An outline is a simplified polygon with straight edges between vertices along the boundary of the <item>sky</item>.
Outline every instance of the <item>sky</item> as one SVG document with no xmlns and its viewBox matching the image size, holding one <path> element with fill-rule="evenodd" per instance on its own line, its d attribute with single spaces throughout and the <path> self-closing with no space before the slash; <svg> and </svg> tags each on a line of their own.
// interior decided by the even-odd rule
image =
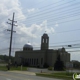
<svg viewBox="0 0 80 80">
<path fill-rule="evenodd" d="M 71 55 L 71 60 L 76 60 L 80 61 L 80 36 L 79 38 L 80 30 L 80 0 L 0 0 L 0 34 L 0 54 L 4 55 L 4 54 L 8 55 L 9 51 L 10 39 L 10 31 L 7 31 L 7 29 L 11 29 L 11 25 L 6 22 L 11 23 L 11 21 L 10 20 L 12 20 L 13 12 L 15 13 L 14 17 L 14 21 L 18 21 L 16 22 L 18 23 L 14 22 L 15 25 L 19 25 L 18 26 L 14 26 L 14 31 L 16 31 L 16 33 L 13 33 L 12 47 L 12 51 L 11 55 L 13 56 L 15 55 L 15 51 L 20 50 L 22 50 L 23 46 L 27 43 L 29 42 L 33 45 L 34 49 L 39 49 L 40 47 L 41 41 L 41 37 L 45 32 L 48 34 L 49 38 L 49 43 L 50 49 L 58 49 L 62 47 L 64 47 Z M 68 47 L 68 45 L 73 45 L 70 47 Z M 9 20 L 7 19 L 11 19 Z"/>
</svg>

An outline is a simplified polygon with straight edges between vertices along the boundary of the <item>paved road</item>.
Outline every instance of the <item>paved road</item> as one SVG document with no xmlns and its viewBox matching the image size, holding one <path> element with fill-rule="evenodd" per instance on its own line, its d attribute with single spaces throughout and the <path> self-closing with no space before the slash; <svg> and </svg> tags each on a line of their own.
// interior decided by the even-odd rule
<svg viewBox="0 0 80 80">
<path fill-rule="evenodd" d="M 14 72 L 2 71 L 0 71 L 0 80 L 58 80 L 60 79 L 55 79 L 51 78 L 41 77 L 33 75 L 26 74 Z"/>
<path fill-rule="evenodd" d="M 33 68 L 27 68 L 29 72 L 33 72 L 37 73 L 44 72 L 49 72 L 51 73 L 54 72 L 47 69 L 45 69 Z"/>
</svg>

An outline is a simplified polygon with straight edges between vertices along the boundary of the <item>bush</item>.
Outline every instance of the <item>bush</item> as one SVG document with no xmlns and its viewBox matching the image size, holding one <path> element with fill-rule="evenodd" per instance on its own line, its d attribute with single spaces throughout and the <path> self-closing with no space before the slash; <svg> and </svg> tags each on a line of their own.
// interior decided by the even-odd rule
<svg viewBox="0 0 80 80">
<path fill-rule="evenodd" d="M 50 66 L 46 63 L 44 63 L 43 67 L 46 68 L 48 68 Z"/>
<path fill-rule="evenodd" d="M 52 71 L 53 69 L 53 67 L 47 67 L 49 68 L 47 69 Z"/>
</svg>

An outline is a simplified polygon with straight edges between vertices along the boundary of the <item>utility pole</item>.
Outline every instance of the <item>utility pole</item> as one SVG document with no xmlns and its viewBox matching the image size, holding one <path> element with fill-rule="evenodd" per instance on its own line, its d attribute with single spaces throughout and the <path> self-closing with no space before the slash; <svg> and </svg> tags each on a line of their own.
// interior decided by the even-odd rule
<svg viewBox="0 0 80 80">
<path fill-rule="evenodd" d="M 10 43 L 9 52 L 9 57 L 8 66 L 8 70 L 10 70 L 11 57 L 11 53 L 12 45 L 12 40 L 13 32 L 17 32 L 15 31 L 13 31 L 13 26 L 18 26 L 13 23 L 16 22 L 17 24 L 17 21 L 14 21 L 14 17 L 15 13 L 13 13 L 13 15 L 12 20 L 8 19 L 8 20 L 12 22 L 10 23 L 6 22 L 11 25 L 11 30 L 7 29 L 7 31 L 11 31 L 10 39 Z"/>
</svg>

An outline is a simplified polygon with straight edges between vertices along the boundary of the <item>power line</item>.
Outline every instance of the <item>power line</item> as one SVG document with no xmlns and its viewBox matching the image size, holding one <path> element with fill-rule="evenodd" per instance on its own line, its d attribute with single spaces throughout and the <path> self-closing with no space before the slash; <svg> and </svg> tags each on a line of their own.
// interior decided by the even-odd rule
<svg viewBox="0 0 80 80">
<path fill-rule="evenodd" d="M 59 3 L 63 0 L 61 0 L 54 3 L 54 4 Z M 42 7 L 42 9 L 51 5 L 50 3 L 49 5 Z M 8 18 L 10 16 L 11 17 L 9 14 Z M 3 18 L 0 19 L 1 21 Z M 25 7 L 24 11 L 26 9 Z M 51 4 L 53 5 L 53 3 Z M 6 12 L 5 10 L 4 12 Z M 26 14 L 25 12 L 24 14 Z M 7 19 L 6 17 L 5 19 Z M 43 1 L 42 0 L 42 2 L 43 2 Z M 41 9 L 41 8 L 40 7 L 40 9 Z"/>
<path fill-rule="evenodd" d="M 28 20 L 31 19 L 29 20 L 38 19 L 36 17 L 40 18 L 38 17 L 42 18 L 45 17 L 49 17 L 52 13 L 52 16 L 56 17 L 54 16 L 64 15 L 61 13 L 67 14 L 68 13 L 69 15 L 69 11 L 71 13 L 72 11 L 72 13 L 80 10 L 80 9 L 79 5 L 78 7 L 72 7 L 68 8 L 67 6 L 66 10 L 62 9 L 63 10 L 58 10 L 54 9 L 57 11 L 52 12 L 48 12 L 49 14 L 46 13 L 45 15 L 37 16 L 29 18 L 29 19 L 27 17 Z M 53 14 L 54 14 L 54 15 L 53 16 Z M 44 17 L 42 17 L 42 16 L 43 16 Z"/>
<path fill-rule="evenodd" d="M 40 11 L 38 15 L 36 15 L 33 17 L 37 16 L 45 14 L 48 14 L 46 13 L 53 11 L 51 10 L 50 9 L 52 8 L 48 9 L 51 11 L 49 11 L 44 13 L 41 13 L 40 15 Z M 59 6 L 63 6 L 64 4 L 73 2 L 75 0 L 71 0 L 73 1 L 66 2 L 63 4 L 57 5 Z M 66 7 L 67 8 L 68 7 L 70 6 L 66 6 L 64 7 L 62 7 L 62 9 Z M 29 18 L 34 16 L 29 16 L 31 17 L 27 17 Z M 80 4 L 78 3 L 80 2 L 76 3 L 76 4 Z M 55 7 L 51 7 L 54 8 L 58 6 L 56 6 Z M 57 9 L 60 10 L 60 9 L 61 8 Z M 57 10 L 56 8 L 55 11 Z M 75 5 L 74 3 L 73 5 Z M 71 6 L 72 6 L 72 5 L 71 4 Z M 44 9 L 44 11 L 45 11 L 45 10 Z M 42 12 L 43 12 L 43 11 L 42 10 Z M 26 14 L 26 13 L 25 12 L 25 14 Z M 20 17 L 19 16 L 19 18 L 20 18 Z M 18 18 L 17 17 L 17 19 L 18 19 Z"/>
<path fill-rule="evenodd" d="M 67 3 L 70 3 L 71 1 Z M 73 2 L 73 1 L 72 2 Z"/>
<path fill-rule="evenodd" d="M 40 21 L 40 19 L 48 19 L 57 18 L 54 16 L 57 16 L 57 17 L 60 16 L 62 17 L 60 18 L 65 17 L 60 15 L 64 15 L 64 14 L 59 13 L 61 12 L 58 13 L 56 13 L 53 15 L 54 14 L 50 15 L 52 14 L 46 15 L 38 16 L 38 18 L 34 17 L 36 18 L 31 17 L 33 18 L 29 20 L 28 18 L 27 22 L 28 20 L 28 23 L 32 21 L 35 22 L 36 21 Z M 80 9 L 76 10 L 71 9 L 71 11 L 70 13 L 68 9 L 68 12 L 67 10 L 68 14 L 73 15 L 76 14 L 78 14 Z M 66 10 L 65 12 L 64 10 L 64 12 L 61 13 L 66 13 L 65 16 L 66 14 L 67 16 Z M 77 10 L 78 12 L 73 14 L 74 11 L 75 13 Z M 73 11 L 72 12 L 72 10 L 73 10 Z M 57 14 L 58 14 L 59 15 L 57 15 Z M 40 17 L 40 18 L 39 19 L 39 17 Z M 72 13 L 72 14 L 71 14 L 71 13 Z"/>
<path fill-rule="evenodd" d="M 64 47 L 66 49 L 74 49 L 79 48 L 80 50 L 80 46 L 78 47 L 68 47 L 68 45 L 63 45 L 65 46 L 48 46 L 51 48 L 60 48 Z M 11 48 L 14 49 L 24 49 L 22 48 Z M 33 47 L 36 48 L 42 48 L 40 47 Z"/>
<path fill-rule="evenodd" d="M 70 52 L 80 52 L 80 50 L 75 50 L 73 51 L 67 51 Z"/>
<path fill-rule="evenodd" d="M 60 3 L 64 1 L 60 0 L 56 2 L 54 2 L 52 3 L 39 8 L 39 9 L 43 9 L 47 7 L 49 7 L 58 3 Z"/>
<path fill-rule="evenodd" d="M 75 4 L 77 4 L 77 5 L 80 4 L 80 2 L 72 4 L 66 6 L 63 6 L 64 4 L 61 4 L 62 7 L 60 7 L 58 9 L 54 9 L 53 11 L 60 10 L 60 9 L 68 8 L 69 6 L 74 6 Z M 52 10 L 49 10 L 45 12 L 42 12 L 38 14 L 33 16 L 31 16 L 27 18 L 35 17 L 36 16 L 42 15 L 51 12 Z M 68 3 L 72 2 L 72 1 L 67 2 Z M 59 5 L 59 6 L 61 6 Z M 56 7 L 58 7 L 56 6 Z M 65 3 L 66 4 L 66 3 Z M 54 7 L 53 8 L 54 8 Z"/>
<path fill-rule="evenodd" d="M 5 49 L 0 49 L 0 52 L 2 50 L 6 50 L 10 48 L 3 48 Z"/>
<path fill-rule="evenodd" d="M 80 40 L 77 40 L 73 41 L 69 41 L 63 42 L 51 43 L 49 44 L 55 44 L 64 43 L 71 42 L 80 41 Z M 76 30 L 64 31 L 65 32 L 76 31 L 80 30 L 80 29 L 76 29 Z M 63 33 L 61 32 L 56 32 L 59 33 Z M 25 35 L 24 37 L 26 37 Z M 23 37 L 23 36 L 22 35 L 22 37 Z"/>
<path fill-rule="evenodd" d="M 80 49 L 80 47 L 66 48 L 65 49 L 68 49 L 66 50 L 67 52 L 80 52 L 80 50 L 75 50 L 75 49 L 78 49 L 79 48 Z M 16 53 L 16 52 L 17 49 L 18 51 L 23 51 L 23 48 L 14 48 Z M 54 49 L 53 50 L 57 50 L 63 48 L 61 47 L 61 48 L 58 48 L 56 49 L 53 47 Z M 37 50 L 37 49 L 40 50 L 40 47 L 35 48 L 34 50 Z M 70 49 L 74 49 L 74 50 L 70 50 Z M 12 52 L 14 52 L 13 50 Z M 52 48 L 51 48 L 52 49 Z"/>
<path fill-rule="evenodd" d="M 55 2 L 47 5 L 39 8 L 39 9 L 43 9 L 51 6 L 54 4 L 60 3 L 64 1 L 61 0 L 56 2 Z M 27 8 L 22 9 L 25 10 Z M 38 5 L 39 5 L 39 4 L 38 3 Z M 31 6 L 32 6 L 32 5 L 31 4 Z M 24 14 L 25 14 L 25 13 L 24 12 Z"/>
<path fill-rule="evenodd" d="M 54 33 L 52 34 L 64 33 L 72 32 L 76 31 L 80 31 L 80 29 L 74 29 L 76 30 L 71 30 L 63 31 Z M 29 36 L 19 35 L 21 34 L 17 34 L 15 35 L 20 36 L 22 37 L 20 38 L 25 37 L 29 38 Z"/>
<path fill-rule="evenodd" d="M 41 3 L 45 2 L 43 1 L 41 1 L 35 4 L 31 4 L 31 6 L 38 5 Z M 47 1 L 48 0 L 46 0 L 46 1 Z M 25 9 L 26 9 L 26 8 L 25 7 Z"/>
<path fill-rule="evenodd" d="M 49 46 L 50 47 L 67 47 L 70 45 L 73 47 L 68 47 L 70 48 L 77 48 L 75 47 L 72 46 L 77 46 L 80 47 L 80 43 L 70 44 L 71 43 L 63 45 Z M 40 46 L 34 46 L 33 44 L 34 48 L 40 48 Z M 56 43 L 51 43 L 54 44 Z M 65 41 L 64 43 L 66 43 Z M 18 47 L 17 49 L 19 49 Z M 70 40 L 70 42 L 71 42 L 71 41 Z"/>
<path fill-rule="evenodd" d="M 76 30 L 71 30 L 59 32 L 55 32 L 58 33 L 64 33 L 76 31 L 79 31 L 80 29 L 74 29 Z M 54 32 L 53 34 L 55 34 Z"/>
<path fill-rule="evenodd" d="M 56 24 L 61 24 L 74 21 L 79 20 L 80 20 L 80 18 L 76 18 L 78 19 L 73 19 L 65 21 L 59 22 Z M 55 23 L 51 23 L 53 24 L 49 24 L 48 26 L 52 26 L 53 25 L 54 27 Z M 37 24 L 36 23 L 36 25 L 37 25 Z"/>
<path fill-rule="evenodd" d="M 64 16 L 58 18 L 60 19 L 56 18 L 55 19 L 60 20 L 62 20 L 60 18 L 64 17 L 63 19 L 65 19 L 65 17 L 67 18 L 70 17 L 68 16 L 73 17 L 75 15 L 76 16 L 80 15 L 79 12 L 78 13 L 67 15 L 67 16 L 69 17 Z M 52 16 L 51 17 L 52 19 Z M 38 21 L 38 20 L 37 19 L 37 21 Z M 50 20 L 50 22 L 51 22 L 51 21 Z M 29 22 L 28 21 L 28 23 L 29 23 Z M 54 19 L 53 19 L 53 20 L 54 20 Z"/>
<path fill-rule="evenodd" d="M 64 43 L 73 42 L 80 41 L 80 40 L 71 40 L 73 41 L 68 41 L 62 42 L 50 43 L 51 44 L 57 44 Z M 80 44 L 80 43 L 76 43 L 79 44 Z"/>
<path fill-rule="evenodd" d="M 50 20 L 48 19 L 49 22 L 53 22 L 53 20 L 57 21 L 56 20 L 59 21 L 59 20 L 66 19 L 66 18 L 71 18 L 71 17 L 80 16 L 80 13 L 79 12 L 74 14 L 70 14 L 71 15 L 61 16 L 57 18 L 51 19 Z M 37 23 L 40 23 L 41 21 L 39 19 L 38 20 L 36 20 L 37 21 Z M 34 20 L 32 23 L 35 22 Z M 27 22 L 29 24 L 29 22 Z M 52 18 L 52 17 L 51 17 Z M 31 22 L 30 22 L 31 23 Z"/>
<path fill-rule="evenodd" d="M 67 20 L 67 21 L 58 22 L 58 24 L 62 24 L 68 22 L 77 21 L 75 20 L 80 20 L 80 18 L 76 18 L 78 19 Z M 55 24 L 51 24 L 47 26 L 54 25 L 55 25 Z"/>
<path fill-rule="evenodd" d="M 49 12 L 53 10 L 50 10 L 51 9 L 55 8 L 59 6 L 59 7 L 64 5 L 68 3 L 71 3 L 72 1 L 69 1 L 59 5 L 56 5 L 56 6 L 52 6 L 52 8 L 46 9 L 40 13 L 44 13 L 46 10 L 50 10 Z M 33 16 L 31 16 L 28 18 L 33 17 Z M 41 14 L 39 13 L 38 15 Z M 47 13 L 47 12 L 46 13 Z M 35 17 L 35 16 L 34 16 Z"/>
<path fill-rule="evenodd" d="M 47 5 L 39 8 L 39 9 L 43 9 L 47 7 L 49 7 L 56 4 L 59 3 L 64 2 L 61 0 L 56 2 L 55 2 Z M 49 9 L 50 9 L 51 8 L 49 8 Z"/>
</svg>

